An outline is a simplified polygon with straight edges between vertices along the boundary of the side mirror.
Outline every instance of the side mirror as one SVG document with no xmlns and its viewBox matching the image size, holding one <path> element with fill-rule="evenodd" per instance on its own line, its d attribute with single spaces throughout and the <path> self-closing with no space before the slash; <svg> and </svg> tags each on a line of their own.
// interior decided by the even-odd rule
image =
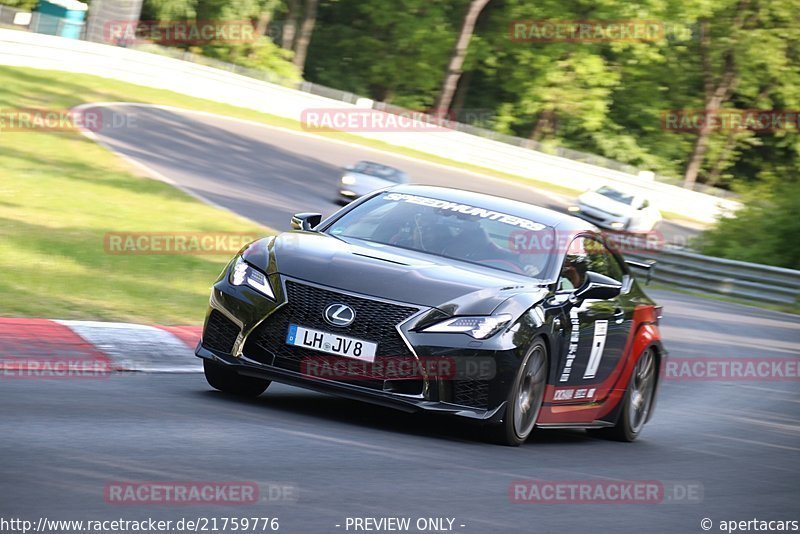
<svg viewBox="0 0 800 534">
<path fill-rule="evenodd" d="M 641 210 L 646 208 L 649 207 L 649 201 L 645 199 L 643 199 L 638 209 Z"/>
<path fill-rule="evenodd" d="M 569 301 L 574 304 L 580 301 L 588 299 L 606 300 L 617 297 L 621 292 L 623 284 L 609 277 L 589 270 L 586 274 L 586 279 L 584 283 L 569 296 Z"/>
<path fill-rule="evenodd" d="M 320 223 L 322 219 L 322 215 L 318 213 L 305 213 L 294 214 L 291 219 L 291 227 L 297 230 L 310 231 Z"/>
</svg>

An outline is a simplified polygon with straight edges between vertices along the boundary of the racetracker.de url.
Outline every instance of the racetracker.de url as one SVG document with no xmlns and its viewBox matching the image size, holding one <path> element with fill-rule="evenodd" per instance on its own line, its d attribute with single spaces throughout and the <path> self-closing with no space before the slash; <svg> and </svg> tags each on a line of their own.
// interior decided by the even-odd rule
<svg viewBox="0 0 800 534">
<path fill-rule="evenodd" d="M 279 519 L 274 517 L 205 517 L 183 518 L 175 520 L 159 520 L 151 518 L 136 520 L 117 519 L 109 520 L 57 520 L 41 517 L 34 521 L 17 518 L 0 518 L 0 533 L 31 533 L 54 534 L 81 533 L 91 533 L 96 534 L 132 532 L 143 534 L 159 533 L 210 532 L 237 532 L 251 534 L 279 531 Z"/>
</svg>

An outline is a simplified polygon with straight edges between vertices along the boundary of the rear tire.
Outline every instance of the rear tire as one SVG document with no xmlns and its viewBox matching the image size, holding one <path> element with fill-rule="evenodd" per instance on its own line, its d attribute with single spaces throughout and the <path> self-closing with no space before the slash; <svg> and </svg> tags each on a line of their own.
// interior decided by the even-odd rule
<svg viewBox="0 0 800 534">
<path fill-rule="evenodd" d="M 245 397 L 257 397 L 267 389 L 271 382 L 268 380 L 245 376 L 240 375 L 235 371 L 222 364 L 203 358 L 204 374 L 209 385 L 218 390 L 227 393 Z"/>
<path fill-rule="evenodd" d="M 519 368 L 516 379 L 507 399 L 505 412 L 502 422 L 488 428 L 488 436 L 493 443 L 509 446 L 519 446 L 526 441 L 534 429 L 543 401 L 547 382 L 549 357 L 546 346 L 541 338 L 537 338 L 532 344 Z"/>
<path fill-rule="evenodd" d="M 616 424 L 612 427 L 597 429 L 590 431 L 596 436 L 616 441 L 627 442 L 633 442 L 638 438 L 648 418 L 653 403 L 657 376 L 657 361 L 655 349 L 649 346 L 638 359 L 622 402 L 623 406 Z"/>
</svg>

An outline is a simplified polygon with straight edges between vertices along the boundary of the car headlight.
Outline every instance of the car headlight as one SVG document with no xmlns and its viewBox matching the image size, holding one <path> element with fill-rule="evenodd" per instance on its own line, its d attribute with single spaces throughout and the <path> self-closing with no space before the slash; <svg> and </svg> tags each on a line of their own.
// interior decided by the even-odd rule
<svg viewBox="0 0 800 534">
<path fill-rule="evenodd" d="M 568 207 L 568 211 L 573 213 L 580 212 L 581 210 L 580 206 L 573 205 Z"/>
<path fill-rule="evenodd" d="M 624 229 L 625 227 L 625 223 L 620 221 L 615 221 L 610 224 L 610 228 L 617 230 Z"/>
<path fill-rule="evenodd" d="M 485 339 L 497 333 L 512 320 L 512 316 L 507 314 L 501 314 L 494 316 L 466 316 L 450 318 L 423 329 L 423 332 L 444 333 L 465 333 L 476 339 Z"/>
<path fill-rule="evenodd" d="M 230 283 L 236 286 L 247 285 L 271 299 L 275 301 L 275 296 L 266 274 L 249 265 L 240 255 L 237 259 L 231 272 Z"/>
<path fill-rule="evenodd" d="M 344 175 L 341 179 L 341 183 L 346 185 L 350 185 L 355 184 L 355 178 L 351 176 L 348 175 Z"/>
</svg>

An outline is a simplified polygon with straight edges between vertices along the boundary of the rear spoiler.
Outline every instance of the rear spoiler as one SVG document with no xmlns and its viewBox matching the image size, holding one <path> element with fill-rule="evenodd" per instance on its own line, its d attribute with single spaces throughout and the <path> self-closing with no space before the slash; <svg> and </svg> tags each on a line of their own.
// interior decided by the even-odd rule
<svg viewBox="0 0 800 534">
<path fill-rule="evenodd" d="M 631 267 L 639 269 L 647 270 L 646 283 L 649 283 L 651 281 L 653 269 L 658 261 L 654 260 L 641 261 L 626 259 L 625 263 Z"/>
</svg>

